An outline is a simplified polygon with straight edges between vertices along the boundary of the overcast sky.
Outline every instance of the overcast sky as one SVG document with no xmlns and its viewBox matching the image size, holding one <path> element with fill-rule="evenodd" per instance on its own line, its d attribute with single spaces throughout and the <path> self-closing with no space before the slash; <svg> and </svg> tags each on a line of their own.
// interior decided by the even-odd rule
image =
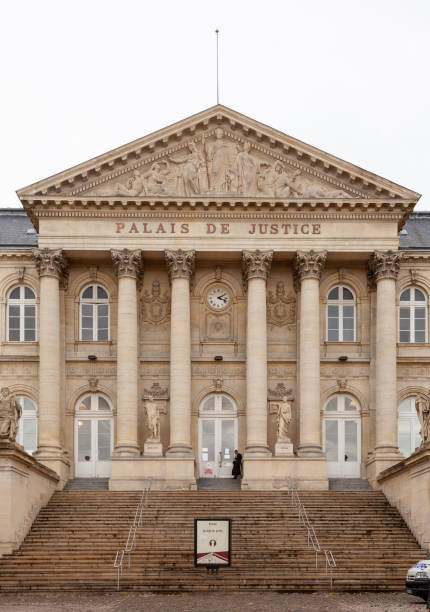
<svg viewBox="0 0 430 612">
<path fill-rule="evenodd" d="M 1 160 L 0 207 L 20 205 L 14 191 L 216 104 L 215 57 L 215 28 L 220 28 L 220 103 L 424 195 L 416 209 L 430 211 L 429 130 L 430 0 L 219 0 L 212 2 L 205 0 L 152 0 L 2 0 L 0 4 L 1 99 Z"/>
</svg>

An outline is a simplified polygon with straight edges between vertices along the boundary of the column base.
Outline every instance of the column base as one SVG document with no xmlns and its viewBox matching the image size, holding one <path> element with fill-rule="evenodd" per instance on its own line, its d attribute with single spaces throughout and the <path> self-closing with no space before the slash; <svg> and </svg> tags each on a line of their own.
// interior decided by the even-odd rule
<svg viewBox="0 0 430 612">
<path fill-rule="evenodd" d="M 177 443 L 179 444 L 173 444 L 169 446 L 166 452 L 166 456 L 172 457 L 176 457 L 181 458 L 181 457 L 190 458 L 194 458 L 194 454 L 192 449 L 190 445 L 183 444 Z"/>
<path fill-rule="evenodd" d="M 267 446 L 261 445 L 249 445 L 245 448 L 245 452 L 243 456 L 252 458 L 253 457 L 270 457 L 273 455 L 272 454 Z"/>
<path fill-rule="evenodd" d="M 57 490 L 62 490 L 69 477 L 71 464 L 70 460 L 65 453 L 60 447 L 46 446 L 45 447 L 41 447 L 34 453 L 33 457 L 41 464 L 52 470 L 58 475 L 60 479 L 57 486 Z"/>
<path fill-rule="evenodd" d="M 325 453 L 322 450 L 321 445 L 314 443 L 301 443 L 298 447 L 298 456 L 307 457 L 325 457 Z"/>
<path fill-rule="evenodd" d="M 120 443 L 116 445 L 116 446 L 112 455 L 114 457 L 140 457 L 140 448 L 136 445 L 132 443 Z"/>
<path fill-rule="evenodd" d="M 373 488 L 379 488 L 378 479 L 379 474 L 386 469 L 404 460 L 404 456 L 399 451 L 397 447 L 388 444 L 386 445 L 381 445 L 375 448 L 373 452 L 369 453 L 366 463 L 366 467 L 367 477 L 370 483 Z"/>
</svg>

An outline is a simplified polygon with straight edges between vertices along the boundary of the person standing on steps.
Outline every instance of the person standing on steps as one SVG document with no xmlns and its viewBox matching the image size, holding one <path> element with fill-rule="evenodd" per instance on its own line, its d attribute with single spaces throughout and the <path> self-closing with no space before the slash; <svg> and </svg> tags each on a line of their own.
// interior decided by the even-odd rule
<svg viewBox="0 0 430 612">
<path fill-rule="evenodd" d="M 239 476 L 241 476 L 242 468 L 242 455 L 239 453 L 237 449 L 234 452 L 233 466 L 232 473 L 232 474 L 235 480 Z"/>
</svg>

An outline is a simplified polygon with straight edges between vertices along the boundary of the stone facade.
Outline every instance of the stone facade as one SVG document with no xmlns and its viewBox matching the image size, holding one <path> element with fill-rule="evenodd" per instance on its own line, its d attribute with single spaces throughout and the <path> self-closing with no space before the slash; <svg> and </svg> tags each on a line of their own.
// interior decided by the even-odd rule
<svg viewBox="0 0 430 612">
<path fill-rule="evenodd" d="M 243 488 L 280 488 L 288 475 L 307 488 L 327 488 L 327 455 L 324 440 L 324 405 L 333 396 L 344 394 L 354 399 L 359 410 L 354 415 L 359 432 L 359 475 L 377 483 L 377 474 L 400 460 L 397 441 L 397 406 L 404 397 L 427 392 L 430 367 L 429 341 L 398 343 L 398 305 L 401 290 L 418 286 L 430 298 L 430 250 L 399 252 L 399 233 L 420 195 L 219 106 L 17 192 L 38 234 L 37 249 L 22 245 L 0 247 L 0 386 L 32 399 L 38 405 L 38 460 L 58 473 L 62 482 L 75 474 L 79 452 L 77 437 L 82 415 L 77 403 L 86 395 L 102 394 L 112 410 L 112 448 L 108 459 L 112 488 L 136 488 L 145 476 L 153 476 L 157 488 L 193 488 L 204 456 L 201 424 L 204 399 L 222 393 L 233 401 L 237 448 L 244 454 Z M 38 331 L 34 342 L 8 340 L 8 297 L 12 289 L 22 284 L 34 290 Z M 343 340 L 328 340 L 327 297 L 333 287 L 347 287 L 354 298 L 353 334 Z M 295 455 L 276 456 L 277 422 L 269 402 L 283 398 L 286 389 L 292 406 L 288 433 Z M 84 334 L 83 291 L 90 286 L 102 286 L 109 297 L 90 300 L 92 332 L 97 327 L 100 338 Z M 146 441 L 152 437 L 144 405 L 149 395 L 157 405 L 160 433 L 157 450 L 144 452 Z M 99 309 L 98 304 L 108 304 L 108 321 Z"/>
</svg>

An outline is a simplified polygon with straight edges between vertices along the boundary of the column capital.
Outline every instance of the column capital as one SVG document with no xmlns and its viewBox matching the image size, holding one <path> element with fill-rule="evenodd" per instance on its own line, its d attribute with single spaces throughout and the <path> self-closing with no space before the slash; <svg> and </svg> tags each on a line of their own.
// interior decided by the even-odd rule
<svg viewBox="0 0 430 612">
<path fill-rule="evenodd" d="M 242 253 L 242 272 L 245 285 L 252 278 L 262 278 L 266 281 L 270 272 L 273 255 L 273 250 L 262 251 L 258 250 L 252 251 L 244 250 Z"/>
<path fill-rule="evenodd" d="M 296 289 L 303 279 L 312 278 L 320 280 L 322 272 L 326 262 L 327 256 L 327 250 L 317 251 L 311 250 L 309 251 L 296 251 L 295 257 L 293 261 L 293 270 Z"/>
<path fill-rule="evenodd" d="M 370 281 L 376 283 L 382 279 L 391 279 L 396 280 L 398 275 L 400 263 L 404 254 L 397 251 L 389 250 L 387 251 L 375 251 L 371 256 L 368 262 L 368 273 Z"/>
<path fill-rule="evenodd" d="M 46 276 L 54 277 L 60 280 L 67 281 L 68 275 L 68 269 L 67 271 L 68 262 L 61 249 L 37 248 L 33 248 L 32 253 L 40 278 Z"/>
<path fill-rule="evenodd" d="M 125 277 L 131 277 L 137 280 L 141 280 L 143 273 L 143 267 L 140 249 L 136 250 L 131 250 L 124 248 L 125 249 L 118 250 L 112 249 L 111 254 L 113 265 L 118 278 Z"/>
<path fill-rule="evenodd" d="M 185 278 L 191 280 L 194 272 L 195 262 L 195 250 L 184 250 L 180 249 L 174 250 L 169 250 L 165 249 L 165 259 L 170 281 L 176 278 Z"/>
</svg>

